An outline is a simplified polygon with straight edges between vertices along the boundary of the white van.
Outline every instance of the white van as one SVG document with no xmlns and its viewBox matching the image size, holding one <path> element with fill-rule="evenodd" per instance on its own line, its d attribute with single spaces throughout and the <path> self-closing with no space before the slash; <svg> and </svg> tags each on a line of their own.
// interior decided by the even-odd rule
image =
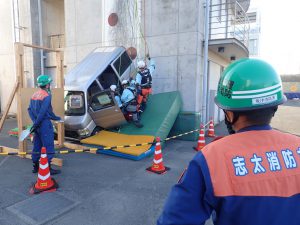
<svg viewBox="0 0 300 225">
<path fill-rule="evenodd" d="M 132 61 L 128 55 L 124 47 L 100 47 L 102 48 L 97 48 L 87 56 L 65 76 L 65 130 L 66 138 L 70 138 L 81 139 L 90 136 L 94 134 L 103 128 L 110 128 L 118 126 L 126 122 L 122 112 L 118 106 L 110 90 L 110 86 L 114 84 L 120 89 L 122 88 L 121 81 L 130 77 L 136 70 Z"/>
</svg>

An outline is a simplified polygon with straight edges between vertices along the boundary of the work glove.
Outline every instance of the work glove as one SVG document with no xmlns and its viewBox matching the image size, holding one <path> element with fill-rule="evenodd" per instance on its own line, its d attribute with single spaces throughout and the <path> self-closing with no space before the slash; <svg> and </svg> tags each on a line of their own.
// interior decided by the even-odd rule
<svg viewBox="0 0 300 225">
<path fill-rule="evenodd" d="M 33 125 L 30 129 L 30 133 L 34 133 L 36 131 L 37 127 Z"/>
</svg>

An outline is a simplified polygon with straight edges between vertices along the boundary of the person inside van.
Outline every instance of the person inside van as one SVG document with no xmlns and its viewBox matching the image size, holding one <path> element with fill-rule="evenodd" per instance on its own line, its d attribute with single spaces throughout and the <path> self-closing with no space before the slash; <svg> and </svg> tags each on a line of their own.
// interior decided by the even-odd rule
<svg viewBox="0 0 300 225">
<path fill-rule="evenodd" d="M 117 86 L 116 85 L 112 85 L 111 84 L 110 89 L 114 96 L 115 100 L 118 105 L 119 108 L 121 109 L 123 105 L 122 106 L 122 102 L 119 94 L 117 90 Z"/>
<path fill-rule="evenodd" d="M 149 54 L 146 55 L 148 56 L 146 56 L 150 62 L 148 63 L 150 64 L 148 68 L 147 67 L 146 62 L 142 60 L 138 61 L 137 65 L 138 69 L 138 72 L 136 76 L 136 81 L 135 79 L 138 89 L 138 95 L 137 100 L 139 105 L 140 104 L 141 105 L 140 110 L 142 113 L 145 109 L 148 96 L 152 93 L 152 78 L 155 68 L 155 64 L 154 60 L 150 58 Z"/>
<path fill-rule="evenodd" d="M 125 111 L 125 113 L 128 112 L 132 114 L 133 121 L 136 127 L 140 128 L 144 126 L 140 123 L 140 122 L 137 110 L 138 109 L 138 105 L 136 97 L 136 91 L 135 87 L 129 85 L 129 81 L 127 80 L 123 80 L 122 83 L 123 89 L 124 89 L 122 94 L 121 96 L 121 100 L 123 104 Z"/>
</svg>

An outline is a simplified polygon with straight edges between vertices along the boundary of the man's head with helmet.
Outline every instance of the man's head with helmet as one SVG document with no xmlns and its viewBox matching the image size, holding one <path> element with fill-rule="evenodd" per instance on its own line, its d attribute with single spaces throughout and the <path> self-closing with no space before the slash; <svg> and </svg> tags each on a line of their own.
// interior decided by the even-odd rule
<svg viewBox="0 0 300 225">
<path fill-rule="evenodd" d="M 286 98 L 283 93 L 282 88 L 282 83 L 280 77 L 271 65 L 261 60 L 255 59 L 241 59 L 229 65 L 223 73 L 220 78 L 218 86 L 217 95 L 215 98 L 215 102 L 220 108 L 224 110 L 225 115 L 225 119 L 229 132 L 233 133 L 241 128 L 241 123 L 245 128 L 245 126 L 269 124 L 277 109 L 277 106 L 285 102 Z"/>
</svg>

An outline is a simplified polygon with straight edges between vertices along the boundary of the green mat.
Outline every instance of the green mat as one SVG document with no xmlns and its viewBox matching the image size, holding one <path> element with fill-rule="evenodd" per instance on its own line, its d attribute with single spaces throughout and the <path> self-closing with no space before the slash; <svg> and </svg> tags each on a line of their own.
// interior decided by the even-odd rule
<svg viewBox="0 0 300 225">
<path fill-rule="evenodd" d="M 123 134 L 149 135 L 159 137 L 163 140 L 167 137 L 181 109 L 182 103 L 180 93 L 176 91 L 177 92 L 169 92 L 156 94 L 149 97 L 146 110 L 142 113 L 141 118 L 141 123 L 145 126 L 142 128 L 138 128 L 131 124 L 127 124 L 121 128 L 119 132 Z"/>
<path fill-rule="evenodd" d="M 201 121 L 201 116 L 199 112 L 180 112 L 169 135 L 169 136 L 173 136 L 194 130 L 199 129 Z M 179 140 L 194 141 L 198 140 L 199 132 L 195 132 L 190 134 L 178 137 Z"/>
</svg>

